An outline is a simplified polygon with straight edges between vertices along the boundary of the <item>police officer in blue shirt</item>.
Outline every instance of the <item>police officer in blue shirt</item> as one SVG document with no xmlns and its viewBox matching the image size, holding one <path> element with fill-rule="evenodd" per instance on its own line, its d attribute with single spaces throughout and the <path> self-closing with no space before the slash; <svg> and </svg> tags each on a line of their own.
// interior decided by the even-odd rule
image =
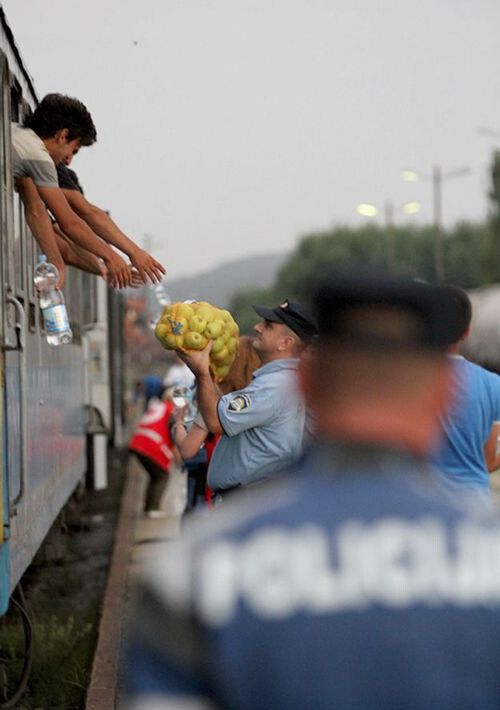
<svg viewBox="0 0 500 710">
<path fill-rule="evenodd" d="M 233 500 L 191 532 L 156 563 L 143 583 L 128 671 L 130 710 L 171 708 L 317 710 L 491 710 L 500 707 L 500 521 L 486 512 L 462 508 L 440 488 L 440 477 L 424 462 L 450 395 L 451 369 L 445 346 L 457 314 L 452 299 L 438 288 L 400 278 L 335 276 L 315 296 L 320 337 L 301 374 L 307 400 L 315 407 L 317 442 L 291 472 Z"/>
<path fill-rule="evenodd" d="M 255 371 L 252 382 L 245 389 L 222 396 L 210 377 L 209 366 L 210 345 L 201 353 L 193 351 L 181 356 L 196 376 L 199 409 L 210 432 L 222 435 L 212 457 L 208 473 L 208 484 L 212 490 L 223 494 L 241 486 L 246 486 L 268 477 L 290 465 L 300 457 L 304 432 L 305 406 L 298 387 L 297 372 L 298 358 L 305 345 L 316 332 L 314 323 L 302 307 L 297 303 L 286 301 L 275 308 L 253 307 L 262 320 L 256 325 L 253 345 L 263 365 Z"/>
</svg>

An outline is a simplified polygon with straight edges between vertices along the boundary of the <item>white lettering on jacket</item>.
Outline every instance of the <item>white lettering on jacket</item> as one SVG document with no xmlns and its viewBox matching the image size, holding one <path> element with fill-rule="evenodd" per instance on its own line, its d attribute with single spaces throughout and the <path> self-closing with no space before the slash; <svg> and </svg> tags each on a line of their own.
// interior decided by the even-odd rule
<svg viewBox="0 0 500 710">
<path fill-rule="evenodd" d="M 270 527 L 259 530 L 242 541 L 218 541 L 203 552 L 197 570 L 194 591 L 195 606 L 206 624 L 214 627 L 223 626 L 233 619 L 240 602 L 255 616 L 271 620 L 288 618 L 301 612 L 317 615 L 364 609 L 375 604 L 396 608 L 404 608 L 419 604 L 430 606 L 449 604 L 461 606 L 500 604 L 500 527 L 487 528 L 463 522 L 450 531 L 437 519 L 426 517 L 415 520 L 389 518 L 366 524 L 359 521 L 346 521 L 332 534 L 312 523 L 296 529 Z"/>
</svg>

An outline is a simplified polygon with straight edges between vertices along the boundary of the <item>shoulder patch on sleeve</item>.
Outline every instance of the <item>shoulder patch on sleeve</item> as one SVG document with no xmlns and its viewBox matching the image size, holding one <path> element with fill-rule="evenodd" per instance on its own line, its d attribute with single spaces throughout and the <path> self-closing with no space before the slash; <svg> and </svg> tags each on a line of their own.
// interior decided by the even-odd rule
<svg viewBox="0 0 500 710">
<path fill-rule="evenodd" d="M 251 398 L 246 394 L 239 394 L 230 401 L 228 405 L 228 411 L 240 412 L 245 409 L 250 408 L 251 404 Z"/>
</svg>

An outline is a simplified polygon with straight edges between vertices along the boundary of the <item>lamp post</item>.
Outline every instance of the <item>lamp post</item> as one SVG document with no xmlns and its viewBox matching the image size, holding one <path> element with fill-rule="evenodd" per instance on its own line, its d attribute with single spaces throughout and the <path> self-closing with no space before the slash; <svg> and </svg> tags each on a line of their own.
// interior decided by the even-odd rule
<svg viewBox="0 0 500 710">
<path fill-rule="evenodd" d="M 436 280 L 441 283 L 444 279 L 443 235 L 442 224 L 442 188 L 443 180 L 451 179 L 468 175 L 472 172 L 471 167 L 465 166 L 444 173 L 439 165 L 434 165 L 430 176 L 422 174 L 415 170 L 406 169 L 402 171 L 402 177 L 405 182 L 416 182 L 422 179 L 432 183 L 432 189 L 433 221 L 435 236 L 434 260 Z"/>
<path fill-rule="evenodd" d="M 395 271 L 396 267 L 395 240 L 394 218 L 395 210 L 393 201 L 387 200 L 384 204 L 384 218 L 386 241 L 386 258 L 389 271 Z M 371 203 L 359 203 L 357 206 L 357 211 L 359 215 L 365 218 L 375 218 L 378 213 L 377 207 Z M 407 202 L 402 207 L 402 211 L 409 216 L 417 214 L 420 210 L 420 204 L 417 202 Z"/>
</svg>

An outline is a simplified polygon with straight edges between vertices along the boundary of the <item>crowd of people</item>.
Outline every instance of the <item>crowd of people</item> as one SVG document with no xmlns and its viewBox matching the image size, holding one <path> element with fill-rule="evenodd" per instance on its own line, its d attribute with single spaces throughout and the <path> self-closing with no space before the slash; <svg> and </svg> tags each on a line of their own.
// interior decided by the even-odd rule
<svg viewBox="0 0 500 710">
<path fill-rule="evenodd" d="M 192 427 L 186 427 L 185 410 L 173 410 L 172 445 L 183 459 L 196 453 L 210 435 L 219 439 L 209 458 L 206 484 L 215 499 L 214 514 L 194 517 L 173 547 L 158 557 L 141 582 L 125 671 L 129 709 L 142 710 L 165 708 L 346 708 L 441 708 L 494 708 L 500 705 L 500 677 L 497 658 L 500 647 L 500 522 L 490 499 L 488 476 L 500 463 L 497 444 L 500 415 L 500 377 L 460 357 L 458 349 L 470 330 L 471 308 L 466 292 L 453 286 L 434 286 L 407 278 L 375 274 L 331 275 L 315 294 L 313 315 L 289 300 L 272 309 L 254 307 L 261 319 L 250 344 L 259 361 L 251 376 L 224 389 L 209 374 L 210 345 L 203 351 L 180 354 L 195 377 L 197 404 Z"/>
<path fill-rule="evenodd" d="M 213 509 L 211 515 L 192 516 L 179 541 L 160 556 L 141 582 L 126 663 L 128 707 L 135 710 L 223 708 L 338 709 L 491 709 L 500 707 L 500 522 L 490 497 L 489 474 L 500 466 L 500 377 L 462 358 L 459 349 L 471 330 L 471 304 L 466 293 L 455 286 L 435 286 L 407 278 L 376 274 L 330 274 L 313 296 L 313 313 L 289 299 L 274 308 L 254 306 L 259 319 L 253 338 L 241 337 L 235 361 L 223 381 L 216 381 L 209 367 L 211 340 L 204 350 L 182 352 L 164 381 L 144 381 L 145 411 L 129 445 L 149 477 L 144 508 L 147 515 L 160 517 L 169 474 L 174 465 L 186 468 L 190 483 L 186 510 Z M 76 173 L 68 167 L 79 150 L 96 142 L 96 130 L 90 114 L 80 100 L 49 93 L 22 125 L 12 124 L 13 172 L 28 224 L 43 253 L 57 267 L 62 287 L 67 264 L 104 277 L 112 287 L 160 282 L 166 269 L 125 235 L 105 211 L 87 201 Z"/>
</svg>

